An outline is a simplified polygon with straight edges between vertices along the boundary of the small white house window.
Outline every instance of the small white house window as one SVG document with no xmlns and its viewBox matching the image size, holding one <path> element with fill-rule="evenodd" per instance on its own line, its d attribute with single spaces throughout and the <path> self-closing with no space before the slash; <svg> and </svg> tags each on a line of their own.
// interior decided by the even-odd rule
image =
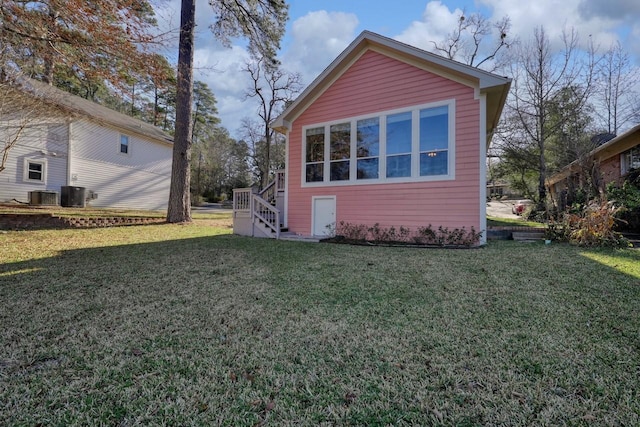
<svg viewBox="0 0 640 427">
<path fill-rule="evenodd" d="M 120 135 L 120 139 L 119 152 L 122 154 L 129 154 L 130 147 L 129 146 L 129 136 L 125 135 Z"/>
<path fill-rule="evenodd" d="M 23 179 L 26 182 L 46 183 L 46 160 L 42 159 L 42 160 L 25 159 Z"/>
</svg>

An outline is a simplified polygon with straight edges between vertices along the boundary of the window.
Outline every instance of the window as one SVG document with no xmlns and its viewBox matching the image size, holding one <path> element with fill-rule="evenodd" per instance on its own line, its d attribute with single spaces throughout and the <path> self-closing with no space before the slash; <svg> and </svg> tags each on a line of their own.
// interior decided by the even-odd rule
<svg viewBox="0 0 640 427">
<path fill-rule="evenodd" d="M 407 177 L 411 176 L 412 128 L 412 112 L 406 112 L 387 116 L 386 135 L 387 152 L 386 173 L 387 178 L 403 177 Z"/>
<path fill-rule="evenodd" d="M 343 124 L 332 125 L 330 128 L 330 181 L 342 181 L 349 180 L 350 158 L 350 139 L 351 132 L 350 127 L 350 123 L 341 123 Z"/>
<path fill-rule="evenodd" d="M 448 147 L 449 143 L 448 128 L 448 106 L 442 106 L 440 107 L 420 110 L 420 176 L 445 175 L 448 173 Z"/>
<path fill-rule="evenodd" d="M 322 182 L 324 179 L 324 127 L 317 127 L 319 128 L 307 129 L 306 134 L 306 182 Z"/>
<path fill-rule="evenodd" d="M 379 138 L 379 118 L 366 119 L 357 121 L 357 144 L 356 148 L 357 164 L 357 180 L 370 179 L 377 179 L 379 176 L 379 149 L 380 145 Z"/>
<path fill-rule="evenodd" d="M 450 101 L 379 113 L 378 114 L 311 126 L 303 128 L 303 152 L 304 164 L 303 181 L 307 184 L 314 185 L 421 181 L 454 179 L 454 154 L 455 136 L 454 115 L 455 101 Z"/>
<path fill-rule="evenodd" d="M 45 183 L 46 181 L 46 160 L 36 160 L 26 159 L 25 161 L 23 177 L 24 181 L 32 182 Z"/>
<path fill-rule="evenodd" d="M 622 175 L 627 174 L 630 170 L 635 169 L 640 169 L 640 146 L 637 146 L 621 154 L 621 171 Z"/>
<path fill-rule="evenodd" d="M 126 135 L 120 135 L 120 145 L 119 152 L 123 154 L 128 154 L 129 152 L 129 137 Z"/>
</svg>

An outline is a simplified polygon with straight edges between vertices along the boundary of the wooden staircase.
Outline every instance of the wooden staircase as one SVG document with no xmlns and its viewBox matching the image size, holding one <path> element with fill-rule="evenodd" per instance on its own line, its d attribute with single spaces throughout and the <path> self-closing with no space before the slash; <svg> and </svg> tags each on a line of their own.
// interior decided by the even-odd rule
<svg viewBox="0 0 640 427">
<path fill-rule="evenodd" d="M 259 192 L 252 188 L 233 189 L 233 205 L 234 233 L 253 237 L 280 238 L 280 233 L 287 230 L 283 227 L 284 219 L 283 215 L 284 205 L 285 177 L 284 171 L 278 171 L 274 180 L 267 185 L 263 190 Z"/>
</svg>

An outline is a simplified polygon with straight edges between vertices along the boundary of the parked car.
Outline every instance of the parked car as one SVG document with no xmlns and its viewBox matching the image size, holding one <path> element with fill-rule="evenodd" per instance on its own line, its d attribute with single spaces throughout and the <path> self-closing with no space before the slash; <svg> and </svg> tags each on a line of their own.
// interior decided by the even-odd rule
<svg viewBox="0 0 640 427">
<path fill-rule="evenodd" d="M 524 200 L 519 200 L 514 203 L 512 207 L 512 213 L 518 215 L 522 215 L 522 214 L 528 207 L 533 205 L 533 201 L 529 199 L 522 199 Z"/>
</svg>

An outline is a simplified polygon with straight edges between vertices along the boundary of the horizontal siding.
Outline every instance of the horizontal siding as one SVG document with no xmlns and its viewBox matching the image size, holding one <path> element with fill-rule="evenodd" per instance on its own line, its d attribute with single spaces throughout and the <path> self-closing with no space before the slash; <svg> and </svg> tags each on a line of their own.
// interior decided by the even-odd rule
<svg viewBox="0 0 640 427">
<path fill-rule="evenodd" d="M 336 196 L 337 209 L 336 218 L 338 222 L 343 221 L 371 225 L 416 227 L 429 225 L 451 227 L 473 227 L 479 230 L 480 206 L 479 181 L 480 167 L 479 126 L 480 120 L 479 101 L 474 99 L 474 89 L 372 51 L 368 51 L 294 121 L 289 137 L 287 222 L 291 231 L 305 235 L 311 233 L 311 201 L 313 196 L 326 195 Z M 302 149 L 302 126 L 310 125 L 450 99 L 456 99 L 456 149 L 455 180 L 405 183 L 331 186 L 308 188 L 301 188 Z"/>
<path fill-rule="evenodd" d="M 28 202 L 28 192 L 33 191 L 39 191 L 43 190 L 60 192 L 61 186 L 66 185 L 67 175 L 67 125 L 63 123 L 52 122 L 33 124 L 22 132 L 16 145 L 9 152 L 6 164 L 6 169 L 0 172 L 0 201 L 7 202 L 15 199 L 22 202 Z M 46 183 L 35 183 L 24 180 L 24 170 L 25 158 L 38 161 L 46 160 Z M 0 140 L 5 141 L 13 137 L 11 126 L 0 126 Z"/>
<path fill-rule="evenodd" d="M 90 206 L 99 207 L 138 209 L 159 210 L 165 210 L 168 204 L 170 180 L 170 174 L 160 174 L 113 164 L 103 163 L 81 159 L 74 159 L 73 170 L 79 177 L 74 185 L 80 186 L 92 191 L 98 195 L 97 199 L 90 201 Z"/>
<path fill-rule="evenodd" d="M 166 209 L 169 195 L 172 155 L 172 146 L 153 142 L 140 137 L 129 135 L 130 153 L 126 155 L 119 153 L 120 134 L 118 130 L 102 126 L 87 120 L 83 120 L 72 124 L 71 173 L 76 179 L 72 185 L 84 187 L 98 194 L 98 198 L 91 202 L 91 206 L 102 207 L 135 208 L 144 209 Z"/>
<path fill-rule="evenodd" d="M 80 120 L 73 123 L 72 128 L 72 156 L 79 158 L 109 164 L 118 165 L 158 173 L 167 173 L 167 159 L 170 167 L 172 148 L 169 144 L 162 144 L 110 128 L 88 120 Z M 129 136 L 129 154 L 123 154 L 119 153 L 121 133 Z"/>
</svg>

